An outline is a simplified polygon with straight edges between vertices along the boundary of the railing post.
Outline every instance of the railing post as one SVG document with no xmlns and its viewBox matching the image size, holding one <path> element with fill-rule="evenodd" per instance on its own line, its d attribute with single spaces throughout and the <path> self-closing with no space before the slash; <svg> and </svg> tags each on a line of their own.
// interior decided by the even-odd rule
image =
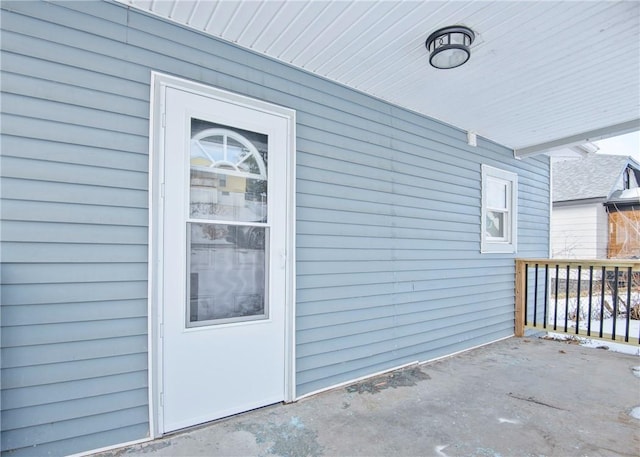
<svg viewBox="0 0 640 457">
<path fill-rule="evenodd" d="M 514 332 L 515 336 L 520 337 L 524 336 L 524 330 L 525 318 L 524 314 L 526 295 L 525 291 L 526 287 L 526 264 L 524 260 L 516 259 L 515 293 L 515 328 Z"/>
</svg>

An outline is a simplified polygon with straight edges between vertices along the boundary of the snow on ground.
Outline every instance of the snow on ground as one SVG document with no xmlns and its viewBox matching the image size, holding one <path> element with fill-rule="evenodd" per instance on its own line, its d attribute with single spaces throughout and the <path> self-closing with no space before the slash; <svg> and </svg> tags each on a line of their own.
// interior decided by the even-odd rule
<svg viewBox="0 0 640 457">
<path fill-rule="evenodd" d="M 612 351 L 631 355 L 640 356 L 640 347 L 636 345 L 615 342 L 610 340 L 602 339 L 597 339 L 562 333 L 556 333 L 551 330 L 547 331 L 547 337 L 556 340 L 573 340 L 578 341 L 580 345 L 584 347 L 606 349 Z"/>
</svg>

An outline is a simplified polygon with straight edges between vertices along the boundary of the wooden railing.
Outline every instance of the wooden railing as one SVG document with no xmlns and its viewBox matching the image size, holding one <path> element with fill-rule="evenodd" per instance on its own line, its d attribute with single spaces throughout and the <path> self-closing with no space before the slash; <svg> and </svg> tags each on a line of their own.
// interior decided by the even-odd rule
<svg viewBox="0 0 640 457">
<path fill-rule="evenodd" d="M 526 329 L 534 329 L 556 333 L 562 333 L 591 338 L 597 338 L 632 344 L 640 344 L 640 260 L 570 260 L 548 259 L 516 259 L 516 281 L 515 336 L 523 336 Z"/>
</svg>

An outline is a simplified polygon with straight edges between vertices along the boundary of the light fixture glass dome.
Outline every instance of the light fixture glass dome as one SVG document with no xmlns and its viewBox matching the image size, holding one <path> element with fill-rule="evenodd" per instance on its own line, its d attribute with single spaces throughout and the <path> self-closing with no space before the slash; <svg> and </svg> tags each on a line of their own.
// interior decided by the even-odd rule
<svg viewBox="0 0 640 457">
<path fill-rule="evenodd" d="M 432 66 L 439 69 L 449 69 L 457 67 L 464 64 L 470 57 L 470 52 L 469 47 L 473 42 L 475 38 L 474 32 L 468 28 L 463 26 L 452 26 L 439 29 L 430 35 L 426 41 L 425 45 L 430 53 L 429 61 Z"/>
</svg>

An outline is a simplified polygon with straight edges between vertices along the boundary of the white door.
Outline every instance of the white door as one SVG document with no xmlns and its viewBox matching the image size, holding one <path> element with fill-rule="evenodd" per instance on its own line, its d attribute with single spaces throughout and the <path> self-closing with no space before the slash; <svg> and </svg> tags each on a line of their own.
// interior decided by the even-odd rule
<svg viewBox="0 0 640 457">
<path fill-rule="evenodd" d="M 235 102 L 165 86 L 164 169 L 162 263 L 161 330 L 162 376 L 160 402 L 163 433 L 285 400 L 285 322 L 287 194 L 286 180 L 290 127 L 286 118 Z"/>
</svg>

